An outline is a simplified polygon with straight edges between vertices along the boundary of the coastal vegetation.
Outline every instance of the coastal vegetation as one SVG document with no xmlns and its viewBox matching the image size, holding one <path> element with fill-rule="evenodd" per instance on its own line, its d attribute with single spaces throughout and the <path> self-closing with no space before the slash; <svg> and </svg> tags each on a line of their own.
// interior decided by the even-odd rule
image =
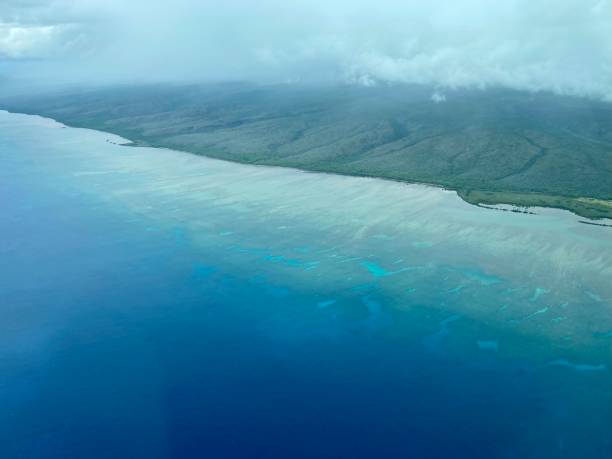
<svg viewBox="0 0 612 459">
<path fill-rule="evenodd" d="M 442 97 L 429 86 L 387 85 L 373 87 L 343 86 L 328 87 L 285 85 L 261 86 L 239 83 L 182 86 L 174 85 L 125 86 L 0 99 L 0 107 L 13 111 L 49 116 L 71 126 L 98 129 L 118 134 L 140 145 L 166 147 L 243 163 L 293 167 L 302 169 L 433 184 L 455 190 L 466 201 L 473 204 L 509 204 L 522 207 L 542 206 L 562 208 L 588 218 L 612 217 L 612 107 L 610 103 L 581 98 L 506 90 L 447 90 Z"/>
</svg>

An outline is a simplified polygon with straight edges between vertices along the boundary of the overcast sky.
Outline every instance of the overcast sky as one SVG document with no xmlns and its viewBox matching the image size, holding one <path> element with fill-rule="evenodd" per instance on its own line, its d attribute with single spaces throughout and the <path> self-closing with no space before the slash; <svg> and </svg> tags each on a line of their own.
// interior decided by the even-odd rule
<svg viewBox="0 0 612 459">
<path fill-rule="evenodd" d="M 612 0 L 435 0 L 423 1 L 361 0 L 251 0 L 0 0 L 0 77 L 0 81 L 17 80 L 77 81 L 84 83 L 165 80 L 184 81 L 247 80 L 267 82 L 333 81 L 367 85 L 401 82 L 433 84 L 441 88 L 502 86 L 528 90 L 551 90 L 559 93 L 583 95 L 612 101 Z"/>
</svg>

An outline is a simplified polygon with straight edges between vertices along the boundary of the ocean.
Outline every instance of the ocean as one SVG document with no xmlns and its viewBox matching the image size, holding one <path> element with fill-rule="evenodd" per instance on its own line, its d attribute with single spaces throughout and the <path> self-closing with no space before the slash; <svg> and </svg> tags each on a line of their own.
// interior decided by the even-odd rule
<svg viewBox="0 0 612 459">
<path fill-rule="evenodd" d="M 45 118 L 0 111 L 0 458 L 567 458 L 612 458 L 612 227 L 583 224 L 582 218 L 558 209 L 533 209 L 531 214 L 481 208 L 464 203 L 454 192 L 422 185 L 231 163 L 171 150 L 120 145 L 127 141 L 108 133 L 67 127 Z"/>
</svg>

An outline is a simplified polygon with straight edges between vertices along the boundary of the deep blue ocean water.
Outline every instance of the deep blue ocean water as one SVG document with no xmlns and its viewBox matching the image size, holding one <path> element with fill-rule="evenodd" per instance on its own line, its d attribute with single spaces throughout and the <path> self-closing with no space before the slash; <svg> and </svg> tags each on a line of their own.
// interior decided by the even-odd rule
<svg viewBox="0 0 612 459">
<path fill-rule="evenodd" d="M 534 216 L 476 208 L 441 190 L 382 181 L 231 164 L 171 151 L 119 146 L 115 135 L 67 128 L 42 118 L 0 112 L 0 458 L 229 458 L 236 457 L 277 458 L 610 458 L 612 430 L 611 317 L 612 230 L 580 223 L 578 217 L 551 209 Z"/>
</svg>

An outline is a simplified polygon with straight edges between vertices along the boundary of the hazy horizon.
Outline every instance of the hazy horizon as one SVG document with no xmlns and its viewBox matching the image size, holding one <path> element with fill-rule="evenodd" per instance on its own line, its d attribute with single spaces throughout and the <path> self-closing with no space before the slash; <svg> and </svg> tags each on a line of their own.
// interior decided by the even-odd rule
<svg viewBox="0 0 612 459">
<path fill-rule="evenodd" d="M 153 82 L 189 82 L 247 81 L 257 83 L 352 84 L 366 86 L 401 83 L 430 85 L 439 89 L 500 87 L 530 91 L 546 91 L 612 101 L 612 2 L 603 0 L 551 2 L 505 1 L 491 8 L 483 0 L 437 1 L 424 5 L 418 2 L 368 1 L 357 4 L 343 0 L 328 4 L 321 1 L 283 3 L 273 0 L 259 2 L 178 0 L 173 2 L 144 2 L 48 0 L 7 0 L 0 8 L 0 86 L 19 85 L 29 88 L 70 84 L 89 85 Z"/>
</svg>

